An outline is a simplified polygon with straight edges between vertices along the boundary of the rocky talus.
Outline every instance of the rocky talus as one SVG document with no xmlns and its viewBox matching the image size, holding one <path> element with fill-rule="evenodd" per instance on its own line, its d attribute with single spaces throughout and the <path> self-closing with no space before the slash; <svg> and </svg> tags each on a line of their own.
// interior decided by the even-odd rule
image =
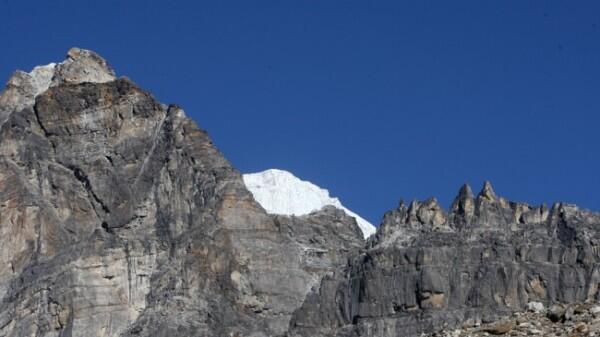
<svg viewBox="0 0 600 337">
<path fill-rule="evenodd" d="M 560 303 L 565 309 L 553 329 L 592 333 L 600 280 L 598 265 L 600 215 L 565 204 L 535 207 L 499 198 L 487 182 L 476 197 L 465 185 L 448 212 L 434 199 L 399 206 L 386 214 L 377 233 L 365 241 L 354 217 L 330 206 L 304 216 L 268 215 L 247 189 L 239 172 L 226 160 L 203 131 L 176 105 L 164 105 L 127 78 L 118 76 L 104 59 L 92 51 L 72 48 L 63 62 L 14 73 L 0 97 L 0 337 L 155 336 L 293 337 L 298 336 L 418 336 L 422 334 L 491 333 L 480 328 L 508 319 L 507 335 L 519 330 L 518 316 L 548 318 L 538 307 L 551 308 Z M 577 317 L 590 321 L 586 329 L 577 327 Z M 579 315 L 571 316 L 571 304 L 580 303 Z M 538 308 L 538 313 L 526 312 L 527 308 Z"/>
<path fill-rule="evenodd" d="M 529 336 L 552 337 L 591 337 L 600 336 L 600 306 L 587 303 L 555 304 L 546 310 L 540 302 L 533 302 L 528 311 L 516 312 L 509 316 L 504 317 L 492 322 L 481 322 L 467 321 L 457 328 L 451 329 L 444 329 L 428 335 L 423 334 L 422 337 L 473 337 L 496 336 L 504 335 L 522 337 Z"/>
</svg>

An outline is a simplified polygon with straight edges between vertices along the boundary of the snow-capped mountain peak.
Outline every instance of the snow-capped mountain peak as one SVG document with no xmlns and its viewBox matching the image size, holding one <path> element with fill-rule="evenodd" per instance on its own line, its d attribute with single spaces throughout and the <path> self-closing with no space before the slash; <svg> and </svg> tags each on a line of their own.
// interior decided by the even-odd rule
<svg viewBox="0 0 600 337">
<path fill-rule="evenodd" d="M 365 238 L 375 233 L 376 229 L 372 224 L 355 213 L 351 211 L 342 205 L 338 198 L 331 197 L 328 190 L 319 187 L 310 182 L 302 180 L 287 171 L 276 169 L 270 169 L 262 172 L 247 174 L 243 175 L 244 182 L 253 195 L 257 202 L 269 213 L 273 214 L 294 215 L 298 216 L 305 215 L 329 205 L 343 210 L 349 215 L 355 218 Z"/>
</svg>

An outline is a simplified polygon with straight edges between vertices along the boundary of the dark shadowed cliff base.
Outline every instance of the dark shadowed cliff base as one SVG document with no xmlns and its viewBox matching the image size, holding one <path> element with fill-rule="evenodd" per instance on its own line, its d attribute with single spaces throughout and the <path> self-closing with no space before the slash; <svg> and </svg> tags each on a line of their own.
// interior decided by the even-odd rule
<svg viewBox="0 0 600 337">
<path fill-rule="evenodd" d="M 468 322 L 488 322 L 524 309 L 536 301 L 548 307 L 553 303 L 592 302 L 599 300 L 598 239 L 600 215 L 570 205 L 556 204 L 549 208 L 510 202 L 497 196 L 488 182 L 475 198 L 468 186 L 463 187 L 448 214 L 432 199 L 400 206 L 386 214 L 379 231 L 365 243 L 354 218 L 335 208 L 326 208 L 305 217 L 270 216 L 253 199 L 236 170 L 213 145 L 208 136 L 175 105 L 166 106 L 126 78 L 119 78 L 101 57 L 90 51 L 72 48 L 64 62 L 13 75 L 0 99 L 0 336 L 55 337 L 100 336 L 412 336 L 460 326 Z"/>
</svg>

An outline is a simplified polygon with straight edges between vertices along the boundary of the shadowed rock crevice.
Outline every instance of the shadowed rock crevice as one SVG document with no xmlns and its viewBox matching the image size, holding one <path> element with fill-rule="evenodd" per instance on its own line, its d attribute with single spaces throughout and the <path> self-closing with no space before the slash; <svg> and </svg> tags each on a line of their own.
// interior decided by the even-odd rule
<svg viewBox="0 0 600 337">
<path fill-rule="evenodd" d="M 95 194 L 93 190 L 89 179 L 82 170 L 77 167 L 70 166 L 66 168 L 71 170 L 76 179 L 81 182 L 84 187 L 88 192 L 93 199 L 99 204 L 102 210 L 105 214 L 109 214 L 111 212 L 108 208 L 100 198 Z"/>
</svg>

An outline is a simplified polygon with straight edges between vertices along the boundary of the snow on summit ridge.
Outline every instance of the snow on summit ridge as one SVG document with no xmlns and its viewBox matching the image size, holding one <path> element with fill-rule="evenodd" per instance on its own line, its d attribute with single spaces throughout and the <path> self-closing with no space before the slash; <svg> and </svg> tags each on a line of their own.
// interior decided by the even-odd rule
<svg viewBox="0 0 600 337">
<path fill-rule="evenodd" d="M 270 169 L 262 172 L 247 174 L 243 175 L 244 182 L 258 203 L 269 213 L 273 214 L 294 215 L 298 216 L 305 215 L 329 205 L 345 211 L 348 215 L 354 217 L 364 236 L 366 238 L 375 233 L 376 229 L 372 224 L 355 213 L 351 211 L 342 205 L 338 198 L 331 197 L 328 190 L 319 187 L 307 181 L 302 180 L 287 171 L 276 169 Z"/>
</svg>

